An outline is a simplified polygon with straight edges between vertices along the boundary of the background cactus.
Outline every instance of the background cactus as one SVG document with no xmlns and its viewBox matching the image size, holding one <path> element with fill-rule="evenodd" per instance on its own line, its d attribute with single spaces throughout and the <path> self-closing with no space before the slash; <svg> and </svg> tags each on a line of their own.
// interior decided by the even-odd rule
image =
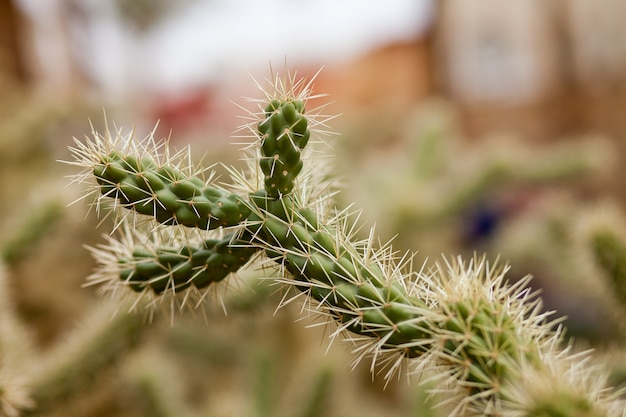
<svg viewBox="0 0 626 417">
<path fill-rule="evenodd" d="M 253 258 L 262 266 L 274 266 L 280 275 L 273 279 L 297 290 L 285 293 L 281 306 L 304 295 L 308 309 L 339 325 L 331 333 L 331 340 L 343 335 L 355 344 L 356 363 L 368 356 L 373 373 L 383 370 L 387 382 L 405 366 L 414 372 L 435 374 L 436 391 L 445 393 L 453 415 L 622 416 L 625 407 L 614 392 L 605 390 L 605 373 L 581 365 L 588 354 L 570 354 L 562 345 L 562 332 L 541 308 L 541 303 L 527 287 L 527 278 L 510 285 L 505 278 L 505 270 L 477 256 L 469 260 L 454 258 L 416 270 L 412 268 L 413 255 L 398 256 L 388 244 L 377 244 L 373 231 L 365 238 L 358 238 L 358 216 L 334 209 L 328 195 L 333 195 L 329 172 L 319 164 L 307 142 L 317 126 L 324 126 L 326 118 L 315 111 L 305 111 L 311 85 L 290 76 L 273 79 L 251 120 L 242 130 L 252 132 L 252 160 L 258 162 L 249 175 L 230 170 L 237 184 L 229 191 L 218 188 L 198 175 L 205 171 L 182 164 L 189 159 L 187 151 L 170 158 L 166 143 L 156 143 L 151 136 L 140 142 L 134 136 L 108 132 L 75 143 L 73 164 L 85 169 L 74 178 L 81 183 L 94 177 L 98 209 L 103 202 L 123 211 L 116 224 L 124 237 L 92 250 L 101 266 L 89 279 L 111 293 L 138 294 L 154 303 L 169 299 L 171 308 L 187 306 L 190 292 L 204 299 L 215 283 L 246 265 Z"/>
</svg>

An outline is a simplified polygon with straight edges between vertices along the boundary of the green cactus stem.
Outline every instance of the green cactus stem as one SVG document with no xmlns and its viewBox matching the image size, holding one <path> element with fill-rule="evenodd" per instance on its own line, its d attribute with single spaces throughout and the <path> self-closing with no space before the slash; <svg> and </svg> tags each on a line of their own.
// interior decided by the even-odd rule
<svg viewBox="0 0 626 417">
<path fill-rule="evenodd" d="M 304 115 L 304 103 L 300 100 L 284 100 L 272 99 L 265 109 L 265 119 L 259 122 L 258 129 L 261 139 L 261 147 L 262 157 L 259 161 L 261 169 L 265 176 L 264 182 L 268 195 L 274 198 L 290 193 L 293 189 L 295 179 L 302 169 L 303 163 L 301 157 L 301 151 L 306 145 L 310 137 L 307 119 Z"/>
<path fill-rule="evenodd" d="M 207 230 L 237 224 L 247 217 L 249 211 L 240 197 L 235 194 L 207 185 L 198 177 L 185 175 L 179 170 L 169 165 L 159 166 L 151 157 L 138 158 L 132 155 L 121 156 L 117 151 L 102 157 L 100 162 L 94 165 L 93 173 L 100 187 L 101 194 L 116 199 L 124 208 L 131 209 L 141 214 L 152 216 L 159 222 L 166 225 L 178 224 Z"/>
<path fill-rule="evenodd" d="M 621 301 L 622 304 L 626 304 L 626 244 L 613 230 L 605 229 L 596 230 L 590 237 L 592 240 L 592 249 L 597 262 L 604 270 L 617 298 Z"/>
<path fill-rule="evenodd" d="M 231 234 L 219 239 L 207 239 L 198 246 L 187 245 L 177 249 L 166 249 L 150 250 L 142 248 L 135 249 L 132 253 L 132 259 L 121 259 L 120 280 L 126 284 L 135 291 L 141 292 L 148 288 L 156 294 L 161 294 L 166 290 L 181 291 L 192 285 L 199 289 L 204 288 L 213 283 L 221 281 L 231 273 L 235 272 L 248 262 L 257 250 L 249 245 L 245 240 L 235 240 Z"/>
</svg>

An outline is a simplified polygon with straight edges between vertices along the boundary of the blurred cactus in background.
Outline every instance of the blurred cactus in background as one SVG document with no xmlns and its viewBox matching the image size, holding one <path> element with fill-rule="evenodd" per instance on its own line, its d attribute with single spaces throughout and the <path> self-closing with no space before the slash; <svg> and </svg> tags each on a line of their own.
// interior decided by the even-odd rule
<svg viewBox="0 0 626 417">
<path fill-rule="evenodd" d="M 322 107 L 310 110 L 311 84 L 290 75 L 272 77 L 267 86 L 258 84 L 263 93 L 239 134 L 246 139 L 247 169 L 229 169 L 232 182 L 218 182 L 208 168 L 195 166 L 189 148 L 176 152 L 150 135 L 143 139 L 111 129 L 74 142 L 72 164 L 82 168 L 73 181 L 89 186 L 83 197 L 95 196 L 95 211 L 110 217 L 116 234 L 107 238 L 107 242 L 90 248 L 99 266 L 87 281 L 135 309 L 146 309 L 154 316 L 161 305 L 173 313 L 225 304 L 226 291 L 251 270 L 260 269 L 268 281 L 282 284 L 279 306 L 284 307 L 297 300 L 327 328 L 331 339 L 345 339 L 353 345 L 353 365 L 369 358 L 371 373 L 381 375 L 387 384 L 403 371 L 427 381 L 438 405 L 448 415 L 575 416 L 624 416 L 624 404 L 618 393 L 607 386 L 608 370 L 593 365 L 590 352 L 577 352 L 565 339 L 564 332 L 528 286 L 528 277 L 510 283 L 505 276 L 508 268 L 479 255 L 450 257 L 414 268 L 414 254 L 399 255 L 388 243 L 381 243 L 374 231 L 363 233 L 359 212 L 335 209 L 332 199 L 336 193 L 333 172 L 326 155 L 324 136 L 332 133 Z M 523 164 L 491 157 L 476 166 L 467 184 L 437 190 L 446 197 L 441 207 L 432 207 L 433 218 L 456 212 L 493 184 L 505 180 L 517 182 L 551 181 L 585 171 L 590 165 L 583 153 L 565 157 L 555 153 L 554 157 L 536 161 L 531 170 L 521 170 Z M 622 288 L 620 261 L 624 247 L 619 239 L 603 232 L 591 235 L 591 250 L 618 288 Z M 275 367 L 288 368 L 281 358 L 275 365 L 262 356 L 258 365 L 257 415 L 274 415 L 267 381 Z M 427 149 L 436 150 L 435 136 L 419 153 L 418 176 L 433 178 L 438 175 L 437 158 L 429 159 Z M 403 194 L 379 199 L 390 209 L 410 210 L 414 203 L 406 203 L 410 188 L 399 182 Z M 316 410 L 329 376 L 325 372 L 315 376 L 310 403 Z M 239 340 L 229 339 L 234 347 L 249 343 L 242 334 Z M 158 389 L 158 385 L 143 384 L 144 389 Z"/>
</svg>

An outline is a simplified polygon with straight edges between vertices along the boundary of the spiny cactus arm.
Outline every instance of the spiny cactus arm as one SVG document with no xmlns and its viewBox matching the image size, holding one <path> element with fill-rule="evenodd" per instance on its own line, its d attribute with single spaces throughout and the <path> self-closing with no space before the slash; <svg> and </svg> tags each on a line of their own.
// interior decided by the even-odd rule
<svg viewBox="0 0 626 417">
<path fill-rule="evenodd" d="M 181 291 L 192 285 L 197 288 L 201 289 L 222 280 L 245 265 L 257 251 L 244 240 L 233 240 L 233 233 L 220 239 L 208 239 L 197 246 L 186 245 L 175 249 L 169 249 L 159 248 L 155 250 L 135 249 L 132 253 L 132 258 L 119 260 L 122 266 L 119 279 L 135 291 L 140 292 L 148 288 L 156 294 L 160 294 L 169 289 L 173 291 Z"/>
<path fill-rule="evenodd" d="M 294 99 L 281 100 L 272 99 L 265 109 L 265 118 L 259 122 L 258 129 L 261 139 L 261 149 L 262 157 L 259 162 L 261 169 L 265 176 L 265 188 L 269 196 L 277 198 L 282 194 L 289 194 L 293 189 L 295 179 L 302 169 L 301 151 L 306 145 L 310 137 L 307 119 L 304 115 L 304 104 L 302 100 Z"/>
<path fill-rule="evenodd" d="M 97 208 L 104 203 L 111 203 L 114 208 L 119 207 L 152 217 L 161 224 L 170 225 L 179 225 L 206 230 L 236 225 L 246 218 L 249 213 L 245 203 L 245 198 L 215 186 L 211 184 L 212 176 L 204 180 L 204 173 L 209 168 L 197 169 L 190 163 L 191 157 L 188 147 L 171 156 L 167 141 L 156 141 L 153 132 L 142 140 L 135 138 L 134 133 L 122 134 L 120 129 L 114 134 L 107 128 L 103 135 L 93 129 L 92 137 L 86 137 L 84 141 L 75 140 L 76 146 L 70 148 L 75 160 L 66 163 L 81 167 L 84 171 L 74 176 L 74 182 L 91 184 L 95 176 L 96 183 L 85 196 L 96 194 Z"/>
<path fill-rule="evenodd" d="M 141 214 L 152 216 L 159 222 L 167 225 L 176 224 L 203 229 L 213 229 L 219 227 L 236 225 L 248 216 L 249 211 L 240 196 L 208 185 L 197 176 L 186 176 L 178 168 L 168 165 L 159 166 L 150 157 L 138 158 L 132 155 L 123 156 L 117 153 L 103 155 L 100 162 L 94 165 L 93 172 L 100 187 L 100 193 L 104 196 L 116 199 L 124 208 L 134 210 Z"/>
<path fill-rule="evenodd" d="M 200 233 L 193 235 L 180 230 L 151 231 L 146 235 L 126 226 L 119 238 L 107 237 L 107 243 L 89 248 L 98 264 L 98 268 L 88 278 L 87 285 L 98 285 L 103 292 L 115 294 L 122 288 L 130 289 L 127 295 L 135 294 L 146 295 L 148 300 L 167 299 L 166 295 L 186 294 L 180 309 L 185 306 L 189 297 L 202 299 L 208 291 L 231 274 L 236 272 L 249 262 L 258 250 L 250 245 L 246 235 L 232 233 L 222 236 L 207 238 Z M 143 297 L 134 297 L 137 301 Z"/>
<path fill-rule="evenodd" d="M 340 327 L 355 333 L 378 339 L 382 349 L 394 347 L 405 352 L 406 356 L 416 356 L 423 352 L 420 346 L 423 336 L 423 311 L 428 307 L 416 297 L 408 296 L 399 282 L 390 278 L 401 271 L 384 271 L 384 252 L 376 252 L 346 236 L 341 236 L 340 230 L 332 225 L 321 225 L 312 215 L 308 208 L 298 208 L 294 200 L 287 196 L 278 201 L 257 196 L 252 200 L 259 204 L 250 217 L 257 216 L 263 219 L 249 227 L 255 238 L 253 243 L 263 248 L 271 260 L 279 264 L 290 274 L 285 279 L 286 283 L 293 285 L 319 303 L 331 317 L 340 323 Z"/>
</svg>

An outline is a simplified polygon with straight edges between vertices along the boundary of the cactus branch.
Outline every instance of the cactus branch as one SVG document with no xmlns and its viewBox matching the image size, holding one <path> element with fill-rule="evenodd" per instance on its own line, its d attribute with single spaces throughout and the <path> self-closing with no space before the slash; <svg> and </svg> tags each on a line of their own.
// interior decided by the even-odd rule
<svg viewBox="0 0 626 417">
<path fill-rule="evenodd" d="M 94 166 L 93 170 L 102 195 L 113 198 L 125 208 L 134 210 L 138 213 L 154 217 L 158 222 L 167 225 L 178 224 L 207 230 L 237 224 L 247 217 L 249 212 L 239 196 L 205 184 L 203 180 L 195 176 L 186 176 L 179 170 L 167 165 L 159 166 L 150 158 L 137 159 L 132 155 L 121 156 L 117 152 L 103 157 L 100 162 Z"/>
</svg>

